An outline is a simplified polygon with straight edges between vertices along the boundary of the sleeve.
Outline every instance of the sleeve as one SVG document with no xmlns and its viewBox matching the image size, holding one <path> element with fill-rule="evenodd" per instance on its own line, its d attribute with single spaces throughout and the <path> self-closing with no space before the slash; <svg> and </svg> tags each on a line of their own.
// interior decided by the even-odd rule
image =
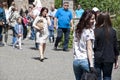
<svg viewBox="0 0 120 80">
<path fill-rule="evenodd" d="M 116 32 L 115 30 L 114 41 L 114 48 L 115 56 L 118 56 L 119 54 L 119 50 L 117 46 L 118 44 L 117 43 L 117 39 Z"/>
<path fill-rule="evenodd" d="M 86 30 L 86 41 L 90 40 L 94 40 L 95 39 L 94 36 L 94 32 L 91 28 L 91 30 Z"/>
<path fill-rule="evenodd" d="M 59 12 L 59 8 L 56 12 L 55 17 L 58 18 Z"/>
</svg>

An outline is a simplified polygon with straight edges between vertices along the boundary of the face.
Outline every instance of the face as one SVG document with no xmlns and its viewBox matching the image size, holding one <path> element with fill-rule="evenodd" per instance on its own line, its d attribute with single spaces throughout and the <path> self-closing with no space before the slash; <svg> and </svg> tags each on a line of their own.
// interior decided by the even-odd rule
<svg viewBox="0 0 120 80">
<path fill-rule="evenodd" d="M 80 7 L 82 6 L 78 5 L 78 9 L 82 8 Z"/>
<path fill-rule="evenodd" d="M 95 15 L 93 14 L 90 20 L 90 23 L 94 24 L 95 20 Z"/>
<path fill-rule="evenodd" d="M 22 19 L 20 17 L 18 20 L 18 23 L 22 23 Z"/>
<path fill-rule="evenodd" d="M 42 16 L 46 16 L 47 14 L 47 10 L 46 9 L 42 12 Z"/>
<path fill-rule="evenodd" d="M 69 7 L 69 4 L 68 3 L 64 3 L 64 5 L 63 6 L 66 11 Z"/>
</svg>

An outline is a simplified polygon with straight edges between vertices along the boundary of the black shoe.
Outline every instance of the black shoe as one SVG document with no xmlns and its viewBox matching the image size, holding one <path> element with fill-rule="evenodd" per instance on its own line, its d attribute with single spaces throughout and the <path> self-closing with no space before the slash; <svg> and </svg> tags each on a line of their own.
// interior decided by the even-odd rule
<svg viewBox="0 0 120 80">
<path fill-rule="evenodd" d="M 43 62 L 44 58 L 41 58 L 40 61 Z"/>
<path fill-rule="evenodd" d="M 63 49 L 63 51 L 68 52 L 70 50 L 66 49 Z"/>
<path fill-rule="evenodd" d="M 54 50 L 57 50 L 57 47 L 54 47 Z"/>
</svg>

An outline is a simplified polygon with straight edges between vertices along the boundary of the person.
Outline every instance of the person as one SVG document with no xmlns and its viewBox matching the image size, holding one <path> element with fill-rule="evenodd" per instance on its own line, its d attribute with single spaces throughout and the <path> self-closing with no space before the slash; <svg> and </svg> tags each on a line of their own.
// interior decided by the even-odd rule
<svg viewBox="0 0 120 80">
<path fill-rule="evenodd" d="M 36 17 L 39 16 L 40 12 L 35 6 L 34 4 L 32 5 L 33 7 L 31 14 L 30 14 L 33 19 L 34 21 Z M 31 29 L 32 31 L 31 35 L 32 33 L 31 37 L 34 38 L 35 38 L 35 49 L 38 50 L 39 48 L 39 43 L 36 42 L 36 38 L 37 39 L 35 35 L 36 35 L 36 31 L 37 33 L 36 28 L 35 30 L 33 26 Z"/>
<path fill-rule="evenodd" d="M 33 4 L 34 4 L 36 8 L 40 11 L 42 7 L 41 0 L 34 0 Z"/>
<path fill-rule="evenodd" d="M 94 31 L 95 33 L 95 40 L 94 51 L 95 55 L 94 53 L 95 57 L 95 67 L 98 73 L 98 80 L 112 80 L 112 73 L 113 65 L 115 62 L 115 66 L 114 66 L 116 70 L 118 67 L 118 58 L 119 52 L 117 46 L 117 41 L 116 32 L 112 27 L 112 25 L 109 13 L 105 12 L 106 13 L 100 13 L 97 18 L 96 23 L 96 27 Z M 103 76 L 102 74 L 103 72 Z"/>
<path fill-rule="evenodd" d="M 23 12 L 22 17 L 22 22 L 24 30 L 23 31 L 23 38 L 24 40 L 27 39 L 28 28 L 28 24 L 29 20 L 28 21 L 27 16 L 25 12 Z"/>
<path fill-rule="evenodd" d="M 10 6 L 8 11 L 9 15 L 9 17 L 12 13 L 12 9 L 16 7 L 16 5 L 14 1 L 13 0 Z"/>
<path fill-rule="evenodd" d="M 79 3 L 77 10 L 76 8 L 75 13 L 76 18 L 81 18 L 82 15 L 84 11 Z"/>
<path fill-rule="evenodd" d="M 92 10 L 95 14 L 95 18 L 99 15 L 100 11 L 97 7 L 93 7 Z"/>
<path fill-rule="evenodd" d="M 3 8 L 2 2 L 0 0 L 0 46 L 4 46 L 3 42 L 2 41 L 2 34 L 3 28 L 6 24 L 6 17 L 5 12 Z"/>
<path fill-rule="evenodd" d="M 43 62 L 44 58 L 44 54 L 46 47 L 46 41 L 48 37 L 49 34 L 48 30 L 48 26 L 50 26 L 51 25 L 50 20 L 51 19 L 47 16 L 48 10 L 46 7 L 43 7 L 41 10 L 40 15 L 36 17 L 33 23 L 33 27 L 37 30 L 36 35 L 37 39 L 36 40 L 37 43 L 39 43 L 39 47 L 40 57 L 40 61 Z M 42 29 L 40 28 L 39 27 L 37 24 L 40 20 L 43 24 L 42 27 Z"/>
<path fill-rule="evenodd" d="M 48 26 L 49 34 L 49 42 L 52 43 L 54 42 L 54 17 L 51 15 L 49 15 L 51 23 L 51 24 L 52 25 Z"/>
<path fill-rule="evenodd" d="M 95 16 L 95 20 L 96 20 L 97 16 L 99 15 L 100 11 L 97 7 L 93 7 L 92 10 Z M 93 27 L 94 30 L 95 28 L 96 21 L 95 21 Z"/>
<path fill-rule="evenodd" d="M 88 72 L 93 71 L 95 72 L 94 66 L 94 62 L 93 57 L 94 59 L 93 44 L 95 39 L 94 34 L 94 30 L 93 32 L 92 26 L 95 20 L 95 16 L 92 12 L 91 10 L 85 10 L 82 16 L 81 15 L 81 19 L 79 19 L 79 21 L 76 27 L 74 34 L 73 49 L 74 56 L 73 65 L 73 69 L 75 76 L 76 80 L 81 80 L 81 78 L 84 72 Z"/>
<path fill-rule="evenodd" d="M 17 44 L 18 44 L 18 49 L 22 49 L 21 44 L 22 44 L 21 40 L 22 42 L 23 30 L 22 19 L 23 18 L 19 17 L 17 18 L 17 22 L 14 28 L 15 34 L 15 36 L 17 39 L 13 45 L 13 47 L 14 49 Z"/>
<path fill-rule="evenodd" d="M 3 41 L 4 45 L 7 45 L 8 35 L 9 24 L 8 26 L 9 18 L 9 13 L 8 6 L 7 2 L 3 2 L 3 9 L 5 10 L 6 20 L 6 26 L 3 27 L 4 31 Z"/>
<path fill-rule="evenodd" d="M 68 2 L 64 2 L 63 5 L 63 7 L 58 9 L 56 13 L 54 21 L 54 26 L 56 30 L 57 22 L 58 19 L 58 27 L 57 32 L 57 36 L 54 46 L 54 50 L 57 50 L 58 44 L 61 40 L 63 34 L 64 32 L 64 40 L 63 51 L 68 51 L 69 36 L 70 34 L 70 25 L 72 30 L 73 29 L 72 16 L 73 18 L 72 13 L 69 9 L 68 10 L 69 4 Z"/>
<path fill-rule="evenodd" d="M 57 8 L 56 10 L 54 4 L 52 4 L 49 11 L 49 15 L 50 15 L 54 18 L 57 11 Z"/>
</svg>

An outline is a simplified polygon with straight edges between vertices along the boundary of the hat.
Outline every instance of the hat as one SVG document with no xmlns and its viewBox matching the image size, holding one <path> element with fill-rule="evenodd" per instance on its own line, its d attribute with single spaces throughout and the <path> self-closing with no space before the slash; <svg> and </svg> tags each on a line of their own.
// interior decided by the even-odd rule
<svg viewBox="0 0 120 80">
<path fill-rule="evenodd" d="M 97 7 L 94 7 L 92 10 L 95 12 L 100 11 Z"/>
</svg>

